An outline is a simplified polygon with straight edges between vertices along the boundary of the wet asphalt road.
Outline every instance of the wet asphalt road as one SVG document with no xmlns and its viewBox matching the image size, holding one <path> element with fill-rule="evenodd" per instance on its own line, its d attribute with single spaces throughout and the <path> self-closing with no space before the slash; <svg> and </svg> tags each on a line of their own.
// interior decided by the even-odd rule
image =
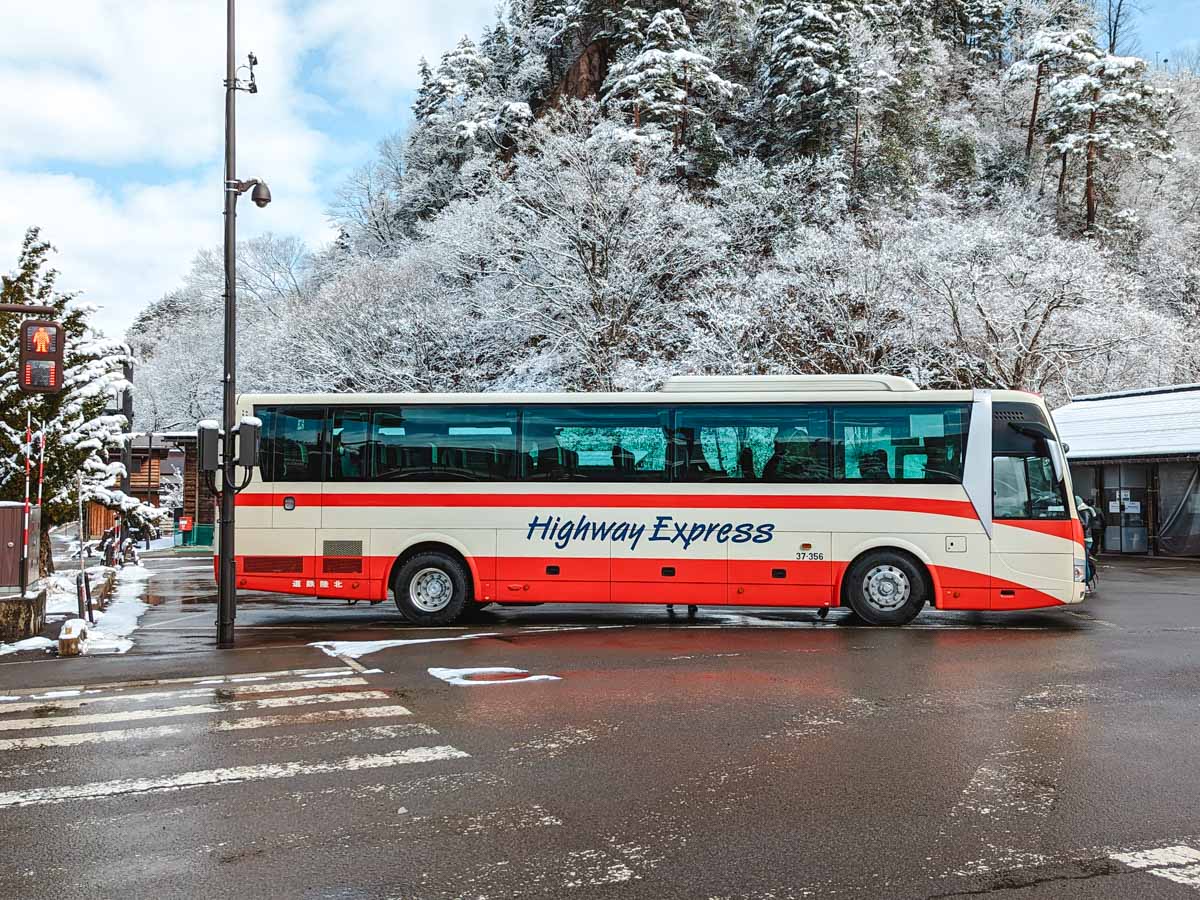
<svg viewBox="0 0 1200 900">
<path fill-rule="evenodd" d="M 1102 596 L 1075 610 L 1009 615 L 925 614 L 906 630 L 855 627 L 837 610 L 823 624 L 806 611 L 742 615 L 703 609 L 696 623 L 668 620 L 662 607 L 503 609 L 469 628 L 418 630 L 402 627 L 391 609 L 248 598 L 239 615 L 239 650 L 213 651 L 212 575 L 203 558 L 154 559 L 151 608 L 128 656 L 60 661 L 22 655 L 0 662 L 0 726 L 0 897 L 462 898 L 545 897 L 693 898 L 883 897 L 1195 897 L 1200 889 L 1200 564 L 1143 562 L 1103 568 Z M 498 667 L 559 679 L 455 685 L 428 670 Z M 316 640 L 407 641 L 348 661 L 307 646 Z M 95 693 L 51 692 L 68 685 Z"/>
</svg>

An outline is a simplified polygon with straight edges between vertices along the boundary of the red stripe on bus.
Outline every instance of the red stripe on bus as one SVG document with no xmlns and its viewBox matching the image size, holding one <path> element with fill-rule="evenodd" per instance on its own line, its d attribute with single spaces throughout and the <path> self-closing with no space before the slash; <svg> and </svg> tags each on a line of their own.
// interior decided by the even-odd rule
<svg viewBox="0 0 1200 900">
<path fill-rule="evenodd" d="M 996 524 L 1020 528 L 1028 530 L 1074 542 L 1082 546 L 1085 542 L 1081 523 L 1076 519 L 1048 520 L 1010 520 L 998 519 Z"/>
<path fill-rule="evenodd" d="M 278 495 L 264 493 L 242 494 L 237 497 L 238 506 L 259 507 L 276 505 L 276 497 L 291 496 L 298 507 L 347 508 L 390 507 L 436 507 L 526 508 L 549 506 L 610 508 L 771 509 L 863 510 L 911 512 L 975 519 L 976 514 L 971 502 L 925 498 L 846 495 L 617 494 L 481 493 L 379 493 L 293 494 L 280 491 Z"/>
<path fill-rule="evenodd" d="M 839 605 L 847 561 L 801 562 L 790 560 L 716 560 L 668 558 L 550 557 L 500 557 L 470 556 L 476 599 L 484 601 L 554 603 L 694 604 L 720 606 L 771 606 L 801 608 Z M 246 574 L 244 556 L 237 557 L 239 587 L 252 590 L 333 598 L 386 600 L 394 557 L 365 557 L 362 575 L 323 573 L 322 557 L 304 556 L 302 570 L 291 574 Z M 975 611 L 1033 609 L 1065 605 L 1063 601 L 1039 589 L 972 570 L 931 565 L 934 593 L 929 602 L 938 608 Z"/>
</svg>

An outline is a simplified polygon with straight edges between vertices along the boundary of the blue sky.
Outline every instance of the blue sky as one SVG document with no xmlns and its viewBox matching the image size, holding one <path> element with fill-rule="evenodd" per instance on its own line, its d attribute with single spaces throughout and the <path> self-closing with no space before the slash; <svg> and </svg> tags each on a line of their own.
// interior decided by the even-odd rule
<svg viewBox="0 0 1200 900">
<path fill-rule="evenodd" d="M 10 268 L 26 226 L 38 223 L 60 252 L 55 262 L 64 288 L 83 290 L 85 298 L 101 307 L 97 320 L 109 334 L 121 334 L 139 309 L 179 283 L 197 249 L 220 245 L 224 4 L 216 0 L 59 0 L 37 4 L 0 3 L 0 74 L 0 267 Z M 435 59 L 465 32 L 474 37 L 495 14 L 496 0 L 239 0 L 239 56 L 253 49 L 259 59 L 257 96 L 239 94 L 239 176 L 266 178 L 276 199 L 265 211 L 241 204 L 238 231 L 243 238 L 267 231 L 298 235 L 316 244 L 332 236 L 324 212 L 337 186 L 370 156 L 376 141 L 406 124 L 420 55 Z M 1200 0 L 1159 0 L 1140 19 L 1141 52 L 1151 60 L 1200 43 Z"/>
<path fill-rule="evenodd" d="M 0 3 L 0 144 L 0 267 L 11 268 L 25 228 L 36 223 L 60 251 L 55 261 L 64 289 L 82 289 L 86 299 L 102 307 L 97 319 L 108 334 L 121 334 L 139 309 L 179 283 L 196 251 L 221 241 L 224 39 L 224 3 L 211 0 L 58 0 L 39 4 Z M 264 177 L 275 198 L 266 211 L 241 203 L 238 232 L 243 238 L 265 231 L 294 234 L 318 244 L 331 236 L 324 212 L 336 187 L 370 156 L 377 140 L 406 125 L 421 54 L 435 59 L 464 33 L 474 35 L 495 16 L 496 0 L 238 0 L 238 53 L 257 53 L 259 94 L 239 94 L 239 177 Z"/>
</svg>

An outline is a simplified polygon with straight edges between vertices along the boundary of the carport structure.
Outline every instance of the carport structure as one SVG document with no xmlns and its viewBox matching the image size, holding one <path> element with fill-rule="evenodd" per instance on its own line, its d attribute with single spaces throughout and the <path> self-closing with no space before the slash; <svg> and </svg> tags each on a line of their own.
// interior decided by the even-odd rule
<svg viewBox="0 0 1200 900">
<path fill-rule="evenodd" d="M 1079 397 L 1053 413 L 1061 438 L 1069 447 L 1068 456 L 1076 493 L 1102 512 L 1107 523 L 1102 548 L 1105 552 L 1170 556 L 1200 556 L 1200 385 L 1192 384 Z"/>
</svg>

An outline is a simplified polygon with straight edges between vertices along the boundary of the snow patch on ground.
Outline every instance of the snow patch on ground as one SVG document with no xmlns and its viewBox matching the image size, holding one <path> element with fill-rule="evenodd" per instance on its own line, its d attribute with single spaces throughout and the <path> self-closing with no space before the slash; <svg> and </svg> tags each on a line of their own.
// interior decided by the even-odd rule
<svg viewBox="0 0 1200 900">
<path fill-rule="evenodd" d="M 507 667 L 489 667 L 456 669 L 432 667 L 427 670 L 433 676 L 455 685 L 471 686 L 520 683 L 538 681 L 554 681 L 561 680 L 560 676 L 548 675 L 530 675 L 526 670 Z M 520 677 L 497 679 L 483 679 L 475 680 L 473 676 L 504 675 L 525 676 Z"/>
<path fill-rule="evenodd" d="M 95 624 L 88 627 L 87 652 L 125 653 L 133 646 L 129 636 L 137 627 L 140 618 L 149 607 L 144 600 L 148 580 L 152 573 L 148 568 L 140 566 L 124 566 L 119 570 L 113 597 L 107 609 L 97 617 Z"/>
<path fill-rule="evenodd" d="M 463 641 L 498 636 L 499 633 L 480 633 L 453 637 L 365 641 L 323 641 L 310 643 L 309 645 L 318 648 L 330 656 L 355 659 L 390 648 L 429 643 Z"/>
<path fill-rule="evenodd" d="M 0 656 L 6 655 L 18 652 L 40 650 L 50 650 L 56 646 L 55 642 L 47 638 L 41 637 L 33 637 L 24 640 L 18 641 L 12 644 L 0 643 Z"/>
<path fill-rule="evenodd" d="M 45 580 L 47 590 L 46 615 L 63 615 L 74 616 L 78 614 L 78 604 L 76 582 L 78 571 L 69 569 L 47 576 Z M 94 594 L 112 569 L 104 566 L 90 566 L 85 570 Z"/>
</svg>

